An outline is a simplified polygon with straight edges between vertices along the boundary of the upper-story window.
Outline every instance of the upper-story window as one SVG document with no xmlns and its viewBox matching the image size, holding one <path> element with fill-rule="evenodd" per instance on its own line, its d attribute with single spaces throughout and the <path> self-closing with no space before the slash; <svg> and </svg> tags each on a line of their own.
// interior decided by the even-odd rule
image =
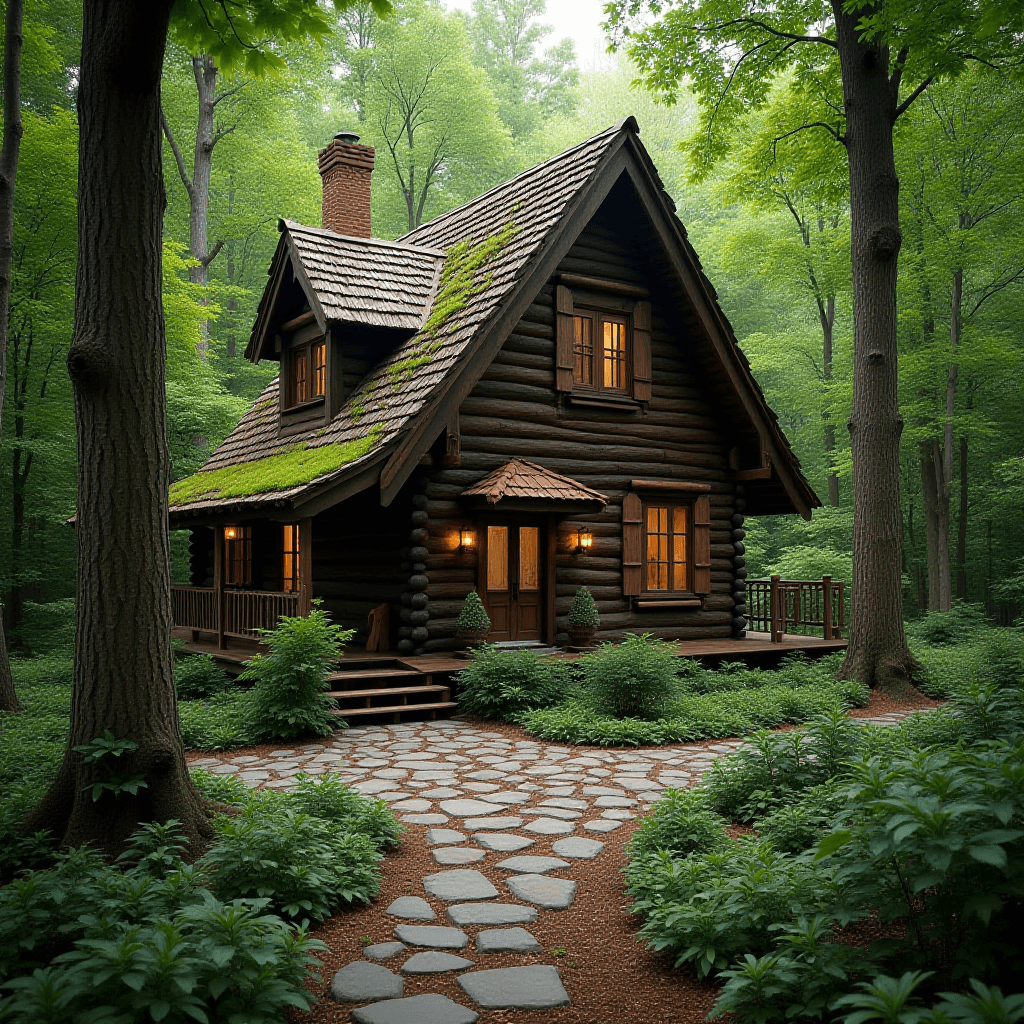
<svg viewBox="0 0 1024 1024">
<path fill-rule="evenodd" d="M 573 313 L 573 381 L 575 386 L 625 394 L 628 390 L 628 318 L 594 311 L 581 310 Z"/>
<path fill-rule="evenodd" d="M 326 340 L 321 338 L 293 348 L 288 352 L 290 385 L 287 406 L 295 406 L 323 397 L 326 392 Z"/>
</svg>

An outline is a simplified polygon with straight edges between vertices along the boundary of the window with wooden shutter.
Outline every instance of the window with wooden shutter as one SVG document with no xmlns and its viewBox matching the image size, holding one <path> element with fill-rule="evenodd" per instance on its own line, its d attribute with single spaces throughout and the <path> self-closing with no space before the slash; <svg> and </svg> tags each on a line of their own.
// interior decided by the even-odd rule
<svg viewBox="0 0 1024 1024">
<path fill-rule="evenodd" d="M 571 290 L 563 285 L 557 285 L 556 290 L 556 390 L 572 392 L 574 381 L 574 329 L 573 302 Z"/>
<path fill-rule="evenodd" d="M 709 594 L 711 590 L 711 554 L 710 531 L 710 504 L 707 496 L 699 496 L 693 505 L 693 589 L 695 594 Z"/>
<path fill-rule="evenodd" d="M 633 312 L 633 396 L 636 400 L 646 402 L 651 400 L 652 363 L 651 350 L 651 302 L 644 300 L 636 303 Z"/>
<path fill-rule="evenodd" d="M 643 507 L 638 495 L 631 493 L 625 496 L 622 507 L 622 550 L 623 592 L 625 596 L 636 596 L 641 593 L 642 587 L 643 556 L 642 547 L 642 535 Z"/>
</svg>

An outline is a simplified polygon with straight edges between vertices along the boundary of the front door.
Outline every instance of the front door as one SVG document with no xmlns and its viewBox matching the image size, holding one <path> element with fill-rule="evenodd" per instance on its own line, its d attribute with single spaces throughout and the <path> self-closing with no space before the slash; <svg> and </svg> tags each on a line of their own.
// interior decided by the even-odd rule
<svg viewBox="0 0 1024 1024">
<path fill-rule="evenodd" d="M 499 519 L 488 519 L 482 525 L 484 544 L 484 598 L 491 621 L 490 641 L 541 640 L 543 613 L 541 552 L 541 524 L 528 518 L 510 516 Z"/>
</svg>

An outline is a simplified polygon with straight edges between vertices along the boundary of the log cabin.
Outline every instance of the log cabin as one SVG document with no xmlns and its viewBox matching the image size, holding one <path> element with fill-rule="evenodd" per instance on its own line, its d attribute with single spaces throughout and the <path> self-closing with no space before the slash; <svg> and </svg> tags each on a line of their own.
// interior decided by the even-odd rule
<svg viewBox="0 0 1024 1024">
<path fill-rule="evenodd" d="M 819 503 L 748 365 L 631 117 L 392 242 L 370 236 L 370 181 L 375 151 L 342 132 L 318 156 L 323 185 L 322 228 L 280 220 L 280 238 L 244 356 L 280 364 L 279 374 L 197 473 L 170 486 L 171 527 L 190 530 L 190 585 L 174 586 L 175 625 L 199 634 L 252 639 L 284 614 L 305 614 L 315 598 L 361 642 L 389 611 L 391 640 L 375 635 L 372 644 L 411 657 L 456 649 L 456 619 L 468 591 L 477 589 L 492 621 L 491 641 L 564 645 L 570 604 L 578 586 L 590 587 L 601 616 L 598 641 L 637 631 L 672 640 L 743 637 L 745 628 L 744 515 L 809 514 Z"/>
</svg>

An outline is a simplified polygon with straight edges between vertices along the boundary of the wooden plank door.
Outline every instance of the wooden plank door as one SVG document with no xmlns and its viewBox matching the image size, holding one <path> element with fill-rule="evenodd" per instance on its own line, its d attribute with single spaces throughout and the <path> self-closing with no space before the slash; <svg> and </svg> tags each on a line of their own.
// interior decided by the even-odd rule
<svg viewBox="0 0 1024 1024">
<path fill-rule="evenodd" d="M 542 531 L 537 523 L 508 518 L 484 522 L 482 532 L 485 547 L 482 570 L 485 577 L 482 596 L 492 624 L 488 639 L 493 642 L 520 640 L 540 640 L 543 630 L 543 610 Z"/>
</svg>

